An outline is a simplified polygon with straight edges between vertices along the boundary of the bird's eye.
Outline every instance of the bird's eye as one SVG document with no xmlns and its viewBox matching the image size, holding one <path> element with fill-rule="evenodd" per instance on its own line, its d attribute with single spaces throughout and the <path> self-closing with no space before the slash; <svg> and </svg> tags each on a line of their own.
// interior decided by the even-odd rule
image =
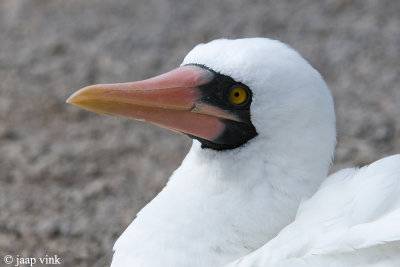
<svg viewBox="0 0 400 267">
<path fill-rule="evenodd" d="M 229 91 L 229 95 L 228 96 L 231 103 L 238 105 L 242 104 L 248 99 L 249 95 L 246 89 L 242 87 L 234 87 Z"/>
</svg>

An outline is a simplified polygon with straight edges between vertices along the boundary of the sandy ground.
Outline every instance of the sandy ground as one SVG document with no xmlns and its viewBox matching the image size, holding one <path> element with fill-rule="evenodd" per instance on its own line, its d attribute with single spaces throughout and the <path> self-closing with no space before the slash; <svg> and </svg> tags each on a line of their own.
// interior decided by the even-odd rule
<svg viewBox="0 0 400 267">
<path fill-rule="evenodd" d="M 285 41 L 301 52 L 325 77 L 336 101 L 338 129 L 338 148 L 333 168 L 367 164 L 386 155 L 400 153 L 400 1 L 395 0 L 321 1 L 306 0 L 294 1 L 257 1 L 235 0 L 231 1 L 125 0 L 0 0 L 0 267 L 4 255 L 28 257 L 59 256 L 63 266 L 107 266 L 111 260 L 113 243 L 135 216 L 136 212 L 156 195 L 187 152 L 191 143 L 188 138 L 142 123 L 123 119 L 99 116 L 65 104 L 66 98 L 76 90 L 88 84 L 106 82 L 123 82 L 142 79 L 161 73 L 179 65 L 185 54 L 196 44 L 223 37 L 231 38 L 265 36 Z"/>
</svg>

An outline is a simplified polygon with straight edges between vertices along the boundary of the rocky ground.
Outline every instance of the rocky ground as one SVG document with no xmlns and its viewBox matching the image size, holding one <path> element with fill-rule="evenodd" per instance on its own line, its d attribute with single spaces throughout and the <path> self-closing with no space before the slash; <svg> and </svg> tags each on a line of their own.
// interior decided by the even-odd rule
<svg viewBox="0 0 400 267">
<path fill-rule="evenodd" d="M 116 118 L 98 116 L 66 104 L 65 99 L 76 90 L 91 83 L 133 81 L 161 73 L 179 65 L 184 56 L 195 44 L 222 37 L 234 38 L 257 36 L 265 36 L 285 41 L 301 52 L 324 76 L 334 95 L 338 117 L 338 147 L 333 169 L 356 165 L 363 165 L 387 155 L 400 152 L 400 2 L 396 0 L 332 0 L 268 1 L 224 0 L 220 1 L 170 0 L 1 0 L 0 8 L 0 266 L 4 255 L 34 257 L 59 255 L 63 266 L 107 266 L 111 261 L 113 243 L 142 207 L 162 188 L 171 172 L 178 166 L 191 144 L 188 138 L 143 123 Z"/>
</svg>

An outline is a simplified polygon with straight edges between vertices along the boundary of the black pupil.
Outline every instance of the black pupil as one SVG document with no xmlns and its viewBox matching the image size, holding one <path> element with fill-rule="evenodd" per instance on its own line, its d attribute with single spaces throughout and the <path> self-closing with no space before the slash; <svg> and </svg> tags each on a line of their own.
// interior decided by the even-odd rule
<svg viewBox="0 0 400 267">
<path fill-rule="evenodd" d="M 235 97 L 239 97 L 240 93 L 239 95 L 239 92 L 235 92 L 234 95 Z"/>
</svg>

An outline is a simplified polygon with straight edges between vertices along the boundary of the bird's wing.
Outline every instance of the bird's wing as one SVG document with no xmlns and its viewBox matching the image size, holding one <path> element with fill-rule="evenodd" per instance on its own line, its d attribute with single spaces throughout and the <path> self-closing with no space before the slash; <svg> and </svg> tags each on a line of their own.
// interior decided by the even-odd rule
<svg viewBox="0 0 400 267">
<path fill-rule="evenodd" d="M 275 266 L 279 267 L 292 266 L 371 266 L 400 266 L 400 155 L 395 155 L 380 160 L 360 169 L 345 169 L 329 176 L 316 193 L 308 200 L 303 202 L 300 206 L 295 220 L 281 231 L 278 235 L 262 247 L 252 253 L 233 262 L 227 266 L 231 267 L 236 266 L 244 267 L 257 266 Z"/>
</svg>

